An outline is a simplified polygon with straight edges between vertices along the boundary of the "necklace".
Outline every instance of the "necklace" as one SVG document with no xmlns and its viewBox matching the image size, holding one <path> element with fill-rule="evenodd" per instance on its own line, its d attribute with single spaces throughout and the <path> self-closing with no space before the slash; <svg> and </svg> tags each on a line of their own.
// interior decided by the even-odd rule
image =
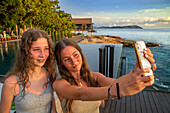
<svg viewBox="0 0 170 113">
<path fill-rule="evenodd" d="M 81 86 L 83 86 L 83 84 L 82 84 L 80 79 L 77 79 L 78 84 Z"/>
<path fill-rule="evenodd" d="M 80 84 L 78 85 L 83 86 L 81 82 L 78 83 Z"/>
</svg>

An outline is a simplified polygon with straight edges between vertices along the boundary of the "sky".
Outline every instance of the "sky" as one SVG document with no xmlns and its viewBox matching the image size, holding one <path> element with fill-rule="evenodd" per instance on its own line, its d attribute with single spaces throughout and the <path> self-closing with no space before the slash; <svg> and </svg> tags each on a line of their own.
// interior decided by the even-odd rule
<svg viewBox="0 0 170 113">
<path fill-rule="evenodd" d="M 61 10 L 65 11 L 67 13 L 71 14 L 73 18 L 92 18 L 92 21 L 96 27 L 103 26 L 119 26 L 136 25 L 140 26 L 144 28 L 170 28 L 170 0 L 59 0 L 59 5 Z"/>
</svg>

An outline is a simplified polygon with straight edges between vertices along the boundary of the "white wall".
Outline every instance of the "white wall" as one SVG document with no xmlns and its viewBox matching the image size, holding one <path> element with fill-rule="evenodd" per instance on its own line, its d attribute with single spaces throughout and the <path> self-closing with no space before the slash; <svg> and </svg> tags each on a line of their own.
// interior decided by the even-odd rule
<svg viewBox="0 0 170 113">
<path fill-rule="evenodd" d="M 78 43 L 78 44 L 81 48 L 83 52 L 90 67 L 93 72 L 99 72 L 99 48 L 104 45 L 113 45 L 115 46 L 114 51 L 114 73 L 112 74 L 117 75 L 118 71 L 119 63 L 120 63 L 120 59 L 122 56 L 121 57 L 122 53 L 122 49 L 123 45 L 121 44 L 112 44 L 96 43 L 91 44 L 87 43 Z"/>
</svg>

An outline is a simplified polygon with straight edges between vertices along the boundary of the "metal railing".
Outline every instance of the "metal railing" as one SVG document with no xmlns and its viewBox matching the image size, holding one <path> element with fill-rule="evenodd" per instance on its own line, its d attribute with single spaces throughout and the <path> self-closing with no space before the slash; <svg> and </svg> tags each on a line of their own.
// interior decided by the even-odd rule
<svg viewBox="0 0 170 113">
<path fill-rule="evenodd" d="M 124 75 L 128 73 L 128 58 L 126 57 L 122 57 L 121 67 L 120 76 Z"/>
</svg>

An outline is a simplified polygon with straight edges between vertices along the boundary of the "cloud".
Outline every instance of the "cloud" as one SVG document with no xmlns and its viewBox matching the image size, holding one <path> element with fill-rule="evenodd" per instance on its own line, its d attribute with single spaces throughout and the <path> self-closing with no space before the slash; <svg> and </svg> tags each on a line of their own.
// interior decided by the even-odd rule
<svg viewBox="0 0 170 113">
<path fill-rule="evenodd" d="M 81 13 L 81 15 L 75 17 L 80 18 L 92 18 L 93 20 L 94 26 L 113 26 L 117 25 L 117 26 L 134 25 L 138 25 L 142 27 L 148 27 L 165 26 L 170 28 L 169 24 L 170 26 L 170 17 L 169 13 L 170 11 L 170 7 L 164 7 L 166 8 L 158 9 L 147 9 L 134 12 L 103 12 L 105 11 L 93 12 L 93 11 L 85 13 Z"/>
<path fill-rule="evenodd" d="M 139 12 L 150 13 L 157 12 L 155 13 L 162 12 L 166 12 L 170 11 L 170 7 L 166 7 L 162 9 L 148 9 L 137 11 Z"/>
<path fill-rule="evenodd" d="M 156 25 L 154 24 L 144 23 L 146 24 L 142 25 L 146 27 L 152 27 Z"/>
<path fill-rule="evenodd" d="M 87 12 L 87 15 L 92 15 L 92 13 L 91 12 Z"/>
<path fill-rule="evenodd" d="M 162 26 L 166 25 L 167 28 L 170 23 L 170 17 L 152 18 L 154 17 L 150 18 L 151 17 L 103 17 L 97 16 L 99 17 L 93 17 L 93 22 L 95 26 L 117 26 L 115 25 L 119 26 L 134 25 L 138 25 L 142 27 L 151 27 Z"/>
<path fill-rule="evenodd" d="M 170 7 L 164 7 L 166 8 L 158 9 L 146 9 L 138 11 L 139 14 L 144 16 L 153 17 L 159 17 L 157 16 L 161 17 L 165 17 L 169 16 L 170 8 Z"/>
</svg>

